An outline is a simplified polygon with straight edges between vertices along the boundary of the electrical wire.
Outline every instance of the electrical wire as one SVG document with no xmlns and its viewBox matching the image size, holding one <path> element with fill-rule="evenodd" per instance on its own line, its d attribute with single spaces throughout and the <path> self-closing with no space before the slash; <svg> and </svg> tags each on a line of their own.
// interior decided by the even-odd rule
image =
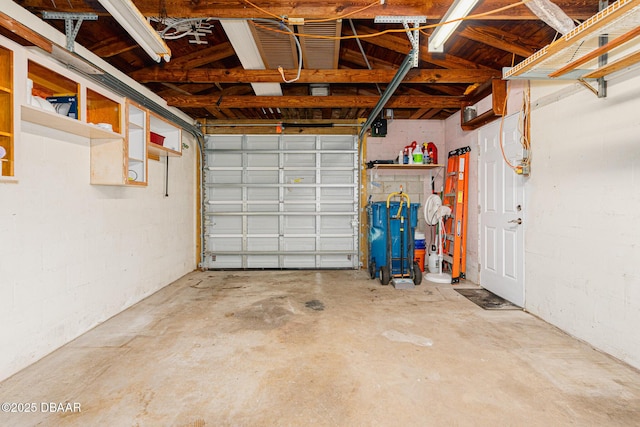
<svg viewBox="0 0 640 427">
<path fill-rule="evenodd" d="M 319 23 L 326 22 L 335 21 L 346 18 L 355 14 L 359 13 L 372 7 L 381 4 L 377 0 L 364 7 L 337 17 L 331 18 L 312 20 L 305 20 L 306 23 Z M 291 20 L 275 14 L 265 9 L 260 7 L 248 0 L 242 0 L 247 4 L 256 9 L 285 23 L 290 24 L 292 23 Z"/>
<path fill-rule="evenodd" d="M 461 21 L 472 20 L 497 13 L 526 4 L 529 0 L 521 0 L 521 1 L 486 12 L 475 14 L 449 21 L 426 25 L 407 29 L 403 28 L 399 29 L 388 29 L 374 33 L 361 35 L 341 36 L 331 36 L 312 34 L 298 33 L 296 37 L 304 37 L 317 39 L 340 40 L 363 39 L 377 37 L 385 34 L 394 33 L 405 33 L 417 30 L 421 31 L 431 29 L 451 23 Z M 286 24 L 295 25 L 296 23 L 289 19 L 277 15 L 255 5 L 248 0 L 242 0 L 263 13 L 267 14 Z M 321 20 L 305 20 L 304 23 L 324 22 L 335 21 L 354 14 L 380 3 L 375 2 L 359 10 L 338 17 Z M 264 27 L 268 30 L 276 33 L 289 34 L 285 31 Z"/>
<path fill-rule="evenodd" d="M 530 111 L 530 83 L 528 83 L 526 88 L 523 92 L 523 102 L 518 121 L 518 128 L 520 131 L 520 143 L 525 152 L 521 161 L 521 165 L 513 165 L 506 156 L 504 149 L 503 131 L 508 99 L 511 89 L 511 85 L 508 86 L 503 106 L 503 115 L 500 121 L 499 140 L 499 145 L 503 159 L 508 166 L 513 170 L 517 172 L 524 165 L 529 166 L 531 161 L 531 151 L 529 123 Z"/>
</svg>

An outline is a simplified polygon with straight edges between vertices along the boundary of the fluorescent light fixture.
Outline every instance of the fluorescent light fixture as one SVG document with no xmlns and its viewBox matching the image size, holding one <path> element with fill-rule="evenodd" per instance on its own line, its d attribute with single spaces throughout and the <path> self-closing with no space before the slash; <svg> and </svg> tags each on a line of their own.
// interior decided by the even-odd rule
<svg viewBox="0 0 640 427">
<path fill-rule="evenodd" d="M 265 69 L 265 65 L 247 20 L 221 19 L 219 21 L 222 26 L 244 69 L 250 70 L 253 69 Z M 251 83 L 254 93 L 258 96 L 283 96 L 281 87 L 279 83 Z"/>
<path fill-rule="evenodd" d="M 151 26 L 147 20 L 132 2 L 131 0 L 98 0 L 102 5 L 138 44 L 144 49 L 147 54 L 157 62 L 159 62 L 163 59 L 168 62 L 171 57 L 171 51 L 155 29 Z"/>
<path fill-rule="evenodd" d="M 477 4 L 479 0 L 455 0 L 440 22 L 444 25 L 438 26 L 428 39 L 428 52 L 443 52 L 444 44 L 461 23 L 461 18 L 465 18 Z"/>
</svg>

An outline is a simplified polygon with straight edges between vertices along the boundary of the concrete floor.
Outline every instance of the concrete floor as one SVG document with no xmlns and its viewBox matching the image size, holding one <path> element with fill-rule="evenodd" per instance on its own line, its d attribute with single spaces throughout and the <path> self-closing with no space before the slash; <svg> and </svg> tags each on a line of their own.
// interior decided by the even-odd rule
<svg viewBox="0 0 640 427">
<path fill-rule="evenodd" d="M 640 426 L 640 373 L 522 311 L 485 311 L 454 291 L 451 285 L 437 285 L 427 282 L 413 290 L 398 290 L 369 279 L 364 271 L 271 271 L 193 272 L 0 384 L 2 402 L 35 402 L 38 410 L 30 414 L 0 413 L 1 426 L 306 426 L 310 425 L 331 426 Z M 64 410 L 80 405 L 81 412 L 50 412 L 51 406 L 42 402 L 68 403 Z"/>
</svg>

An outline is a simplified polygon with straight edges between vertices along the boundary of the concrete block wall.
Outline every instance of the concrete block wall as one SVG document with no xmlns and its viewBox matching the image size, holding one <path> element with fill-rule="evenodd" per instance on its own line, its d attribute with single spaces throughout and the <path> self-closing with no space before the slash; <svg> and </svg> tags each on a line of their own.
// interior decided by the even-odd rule
<svg viewBox="0 0 640 427">
<path fill-rule="evenodd" d="M 525 231 L 526 310 L 602 350 L 640 369 L 640 340 L 637 333 L 640 320 L 640 275 L 637 269 L 640 251 L 640 192 L 638 188 L 640 171 L 640 115 L 640 78 L 636 67 L 635 71 L 609 79 L 607 98 L 599 98 L 579 85 L 538 82 L 532 84 L 532 142 L 533 159 L 528 191 L 527 223 Z"/>
<path fill-rule="evenodd" d="M 437 146 L 440 164 L 446 164 L 445 129 L 443 120 L 393 120 L 388 123 L 388 132 L 386 137 L 367 137 L 366 161 L 379 160 L 389 160 L 397 158 L 400 150 L 415 141 L 419 144 L 426 142 L 432 142 Z M 367 191 L 372 197 L 372 201 L 384 201 L 390 193 L 399 191 L 401 185 L 404 192 L 408 193 L 411 201 L 420 203 L 417 231 L 423 232 L 427 237 L 427 244 L 430 244 L 431 227 L 426 226 L 422 209 L 427 196 L 431 193 L 431 177 L 435 177 L 435 188 L 436 192 L 442 191 L 444 167 L 440 169 L 413 171 L 374 169 L 366 171 L 368 183 Z"/>
</svg>

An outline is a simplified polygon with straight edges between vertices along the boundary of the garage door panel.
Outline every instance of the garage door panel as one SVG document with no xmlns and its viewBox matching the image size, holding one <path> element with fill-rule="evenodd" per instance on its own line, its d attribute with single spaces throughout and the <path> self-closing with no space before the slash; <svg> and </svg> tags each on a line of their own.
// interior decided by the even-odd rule
<svg viewBox="0 0 640 427">
<path fill-rule="evenodd" d="M 354 240 L 350 237 L 327 237 L 321 240 L 319 249 L 323 251 L 334 251 L 338 252 L 350 249 L 354 249 Z"/>
<path fill-rule="evenodd" d="M 316 178 L 315 171 L 288 170 L 283 171 L 285 183 L 290 184 L 294 184 L 293 188 L 295 189 L 295 184 L 300 184 L 304 185 L 309 184 L 313 184 L 316 182 Z"/>
<path fill-rule="evenodd" d="M 354 208 L 352 204 L 340 203 L 331 203 L 327 202 L 322 204 L 319 211 L 322 212 L 337 213 L 342 212 L 352 214 L 354 213 Z"/>
<path fill-rule="evenodd" d="M 238 184 L 242 182 L 242 171 L 238 170 L 239 171 L 233 171 L 221 170 L 212 178 L 211 182 L 215 184 Z"/>
<path fill-rule="evenodd" d="M 220 135 L 215 138 L 206 138 L 206 148 L 212 150 L 226 150 L 230 149 L 234 150 L 238 150 L 242 149 L 243 137 L 240 135 Z"/>
<path fill-rule="evenodd" d="M 325 172 L 321 174 L 321 182 L 324 184 L 342 184 L 349 185 L 353 178 L 353 172 L 349 173 L 350 172 L 337 172 Z"/>
<path fill-rule="evenodd" d="M 242 236 L 236 237 L 216 237 L 212 244 L 212 248 L 216 250 L 227 250 L 238 251 L 242 250 Z"/>
<path fill-rule="evenodd" d="M 247 237 L 247 250 L 250 252 L 270 251 L 277 252 L 279 248 L 279 237 L 274 235 L 265 237 L 257 236 L 253 236 Z"/>
<path fill-rule="evenodd" d="M 277 167 L 279 160 L 279 155 L 274 153 L 270 154 L 256 153 L 246 153 L 247 165 L 249 167 Z"/>
<path fill-rule="evenodd" d="M 211 268 L 215 268 L 226 269 L 226 268 L 233 269 L 243 268 L 243 261 L 242 256 L 238 255 L 221 255 L 217 254 L 212 256 L 210 263 L 211 263 Z"/>
<path fill-rule="evenodd" d="M 323 255 L 319 257 L 318 264 L 318 268 L 350 268 L 353 263 L 353 255 L 335 254 L 337 255 Z"/>
<path fill-rule="evenodd" d="M 287 233 L 311 234 L 315 234 L 316 220 L 316 216 L 286 216 L 284 219 L 285 225 L 285 229 Z"/>
<path fill-rule="evenodd" d="M 247 203 L 245 212 L 250 213 L 273 212 L 279 212 L 279 203 L 263 202 L 265 203 Z"/>
<path fill-rule="evenodd" d="M 243 230 L 242 225 L 243 222 L 241 217 L 237 216 L 214 216 L 211 220 L 210 230 L 212 234 L 237 234 L 241 235 Z"/>
<path fill-rule="evenodd" d="M 323 201 L 340 200 L 344 200 L 351 201 L 354 196 L 354 189 L 352 188 L 327 187 L 320 189 L 320 200 Z"/>
<path fill-rule="evenodd" d="M 241 212 L 244 206 L 240 203 L 212 203 L 208 209 L 209 212 L 214 213 L 222 213 Z"/>
<path fill-rule="evenodd" d="M 311 151 L 315 150 L 316 146 L 316 137 L 311 135 L 284 135 L 282 142 L 282 148 L 285 150 L 306 150 Z"/>
<path fill-rule="evenodd" d="M 251 188 L 247 188 L 247 193 L 246 200 L 251 201 L 277 201 L 278 199 L 279 192 L 278 188 Z"/>
<path fill-rule="evenodd" d="M 275 255 L 247 255 L 246 258 L 246 262 L 247 268 L 252 269 L 274 268 L 273 266 L 278 264 L 279 260 L 279 256 Z"/>
<path fill-rule="evenodd" d="M 320 140 L 320 148 L 324 150 L 343 150 L 348 151 L 348 147 L 353 143 L 352 137 L 349 135 L 327 135 Z"/>
<path fill-rule="evenodd" d="M 300 201 L 315 201 L 316 190 L 315 188 L 303 187 L 297 187 L 294 185 L 287 185 L 284 190 L 284 201 L 286 202 L 293 201 L 291 202 Z"/>
<path fill-rule="evenodd" d="M 296 153 L 292 154 L 284 154 L 284 167 L 291 167 L 289 168 L 298 167 L 315 167 L 316 158 L 315 154 L 303 153 Z"/>
<path fill-rule="evenodd" d="M 340 153 L 330 153 L 328 154 L 322 154 L 320 157 L 320 163 L 321 167 L 352 167 L 354 163 L 354 155 L 347 155 Z"/>
<path fill-rule="evenodd" d="M 212 188 L 208 188 L 207 194 L 207 198 L 208 202 L 225 201 L 240 201 L 242 197 L 242 189 L 238 187 L 216 187 Z"/>
<path fill-rule="evenodd" d="M 211 135 L 207 138 L 204 170 L 205 182 L 205 210 L 207 237 L 204 243 L 206 256 L 203 265 L 209 268 L 359 268 L 358 228 L 359 192 L 357 139 L 353 136 L 302 135 L 249 135 L 237 136 Z"/>
<path fill-rule="evenodd" d="M 350 233 L 352 232 L 354 227 L 352 226 L 351 221 L 354 215 L 347 215 L 343 216 L 321 216 L 320 229 L 322 234 Z"/>
<path fill-rule="evenodd" d="M 316 212 L 316 206 L 315 202 L 298 202 L 294 203 L 287 203 L 283 204 L 283 211 L 286 212 L 297 213 L 306 214 L 304 213 L 312 214 Z"/>
<path fill-rule="evenodd" d="M 257 150 L 278 150 L 279 146 L 279 142 L 280 138 L 276 135 L 255 135 L 250 138 L 245 138 L 244 144 L 244 148 L 248 151 Z"/>
<path fill-rule="evenodd" d="M 251 173 L 247 173 L 246 176 L 245 183 L 252 184 L 277 184 L 279 181 L 279 175 L 278 171 L 268 171 L 259 170 L 255 171 L 251 171 Z"/>
<path fill-rule="evenodd" d="M 252 234 L 277 234 L 279 231 L 279 216 L 275 215 L 271 216 L 265 216 L 251 216 L 247 217 L 247 233 Z"/>
</svg>

